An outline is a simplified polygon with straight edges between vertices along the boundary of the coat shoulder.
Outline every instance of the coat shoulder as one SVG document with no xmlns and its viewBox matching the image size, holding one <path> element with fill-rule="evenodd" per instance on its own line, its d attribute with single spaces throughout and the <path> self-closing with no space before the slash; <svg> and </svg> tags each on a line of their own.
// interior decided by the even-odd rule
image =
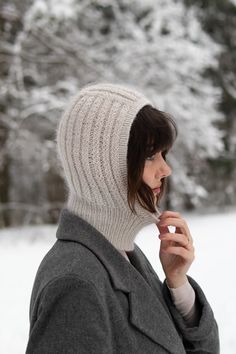
<svg viewBox="0 0 236 354">
<path fill-rule="evenodd" d="M 38 269 L 35 280 L 33 289 L 32 298 L 38 296 L 48 284 L 50 284 L 58 279 L 68 279 L 73 277 L 91 284 L 98 288 L 102 286 L 102 284 L 109 282 L 109 277 L 103 264 L 93 252 L 81 244 L 76 242 L 64 241 L 58 240 L 44 257 Z"/>
</svg>

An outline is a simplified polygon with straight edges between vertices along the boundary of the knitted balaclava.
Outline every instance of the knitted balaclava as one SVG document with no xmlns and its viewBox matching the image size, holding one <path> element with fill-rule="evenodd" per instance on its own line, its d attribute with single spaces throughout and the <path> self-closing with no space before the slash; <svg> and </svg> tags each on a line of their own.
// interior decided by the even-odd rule
<svg viewBox="0 0 236 354">
<path fill-rule="evenodd" d="M 135 116 L 142 107 L 151 103 L 141 94 L 136 92 L 129 88 L 111 84 L 96 84 L 84 88 L 74 99 L 65 112 L 58 126 L 57 139 L 59 156 L 63 166 L 68 189 L 67 209 L 84 219 L 99 231 L 119 250 L 128 251 L 134 248 L 134 239 L 138 231 L 144 226 L 153 223 L 153 215 L 144 209 L 137 203 L 136 208 L 137 214 L 132 213 L 127 203 L 127 151 L 130 129 Z"/>
</svg>

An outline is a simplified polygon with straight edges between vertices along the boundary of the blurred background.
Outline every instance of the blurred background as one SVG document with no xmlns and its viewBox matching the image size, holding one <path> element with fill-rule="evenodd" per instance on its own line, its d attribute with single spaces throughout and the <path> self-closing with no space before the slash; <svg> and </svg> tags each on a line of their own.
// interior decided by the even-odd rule
<svg viewBox="0 0 236 354">
<path fill-rule="evenodd" d="M 39 261 L 55 239 L 55 228 L 47 224 L 57 224 L 59 213 L 66 200 L 67 192 L 63 179 L 63 172 L 58 160 L 55 141 L 57 124 L 68 101 L 83 85 L 96 81 L 105 81 L 130 84 L 140 90 L 151 99 L 156 107 L 171 114 L 178 125 L 178 138 L 168 158 L 174 172 L 168 182 L 168 193 L 162 208 L 178 210 L 189 216 L 196 234 L 204 234 L 203 229 L 199 229 L 199 224 L 214 235 L 228 237 L 227 242 L 232 247 L 234 228 L 236 197 L 236 0 L 66 0 L 0 0 L 0 230 L 0 254 L 1 264 L 0 277 L 2 281 L 1 302 L 10 305 L 0 310 L 0 318 L 10 326 L 0 330 L 2 353 L 23 353 L 28 329 L 28 305 L 33 280 Z M 232 280 L 228 270 L 232 271 L 234 255 L 218 241 L 217 251 L 212 244 L 214 239 L 210 237 L 205 245 L 202 239 L 196 240 L 208 253 L 199 253 L 203 265 L 195 268 L 195 276 L 210 287 L 206 290 L 214 303 L 220 279 L 212 276 L 217 262 L 221 262 L 222 278 L 227 272 L 226 284 L 231 285 Z M 224 349 L 222 353 L 236 354 L 236 342 L 231 329 L 234 322 L 222 323 Z M 227 214 L 230 218 L 202 219 L 197 216 L 213 214 L 218 215 Z M 215 304 L 221 322 L 223 315 L 217 307 L 225 305 L 221 293 Z M 232 289 L 230 306 L 233 306 Z M 20 295 L 15 298 L 17 290 Z M 206 269 L 206 280 L 203 274 Z"/>
<path fill-rule="evenodd" d="M 179 130 L 178 140 L 169 158 L 174 173 L 170 180 L 168 197 L 165 202 L 168 208 L 193 210 L 214 209 L 235 205 L 236 199 L 236 38 L 236 1 L 230 0 L 143 1 L 139 0 L 59 0 L 1 0 L 0 11 L 0 200 L 0 227 L 27 224 L 55 223 L 66 196 L 62 172 L 56 157 L 55 131 L 62 112 L 71 97 L 84 85 L 96 81 L 108 81 L 131 84 L 144 92 L 159 109 L 169 112 L 176 120 Z"/>
</svg>

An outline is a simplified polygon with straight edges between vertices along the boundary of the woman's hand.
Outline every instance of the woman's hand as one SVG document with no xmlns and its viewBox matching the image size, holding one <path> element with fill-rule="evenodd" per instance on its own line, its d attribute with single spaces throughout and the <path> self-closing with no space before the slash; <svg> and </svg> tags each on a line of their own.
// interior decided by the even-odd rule
<svg viewBox="0 0 236 354">
<path fill-rule="evenodd" d="M 160 220 L 157 224 L 160 233 L 159 237 L 161 241 L 160 250 L 160 259 L 163 269 L 165 273 L 168 286 L 172 288 L 176 288 L 184 284 L 187 280 L 186 274 L 190 267 L 194 259 L 194 252 L 193 241 L 189 230 L 187 224 L 178 212 L 166 211 L 160 215 Z M 171 226 L 175 227 L 175 232 L 170 233 L 169 228 Z"/>
</svg>

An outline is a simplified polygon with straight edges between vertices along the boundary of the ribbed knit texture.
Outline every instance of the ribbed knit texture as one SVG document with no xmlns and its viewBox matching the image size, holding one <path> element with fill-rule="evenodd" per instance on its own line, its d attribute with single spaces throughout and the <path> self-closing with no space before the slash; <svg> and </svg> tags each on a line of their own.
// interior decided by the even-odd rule
<svg viewBox="0 0 236 354">
<path fill-rule="evenodd" d="M 98 84 L 86 87 L 77 95 L 68 107 L 59 124 L 57 134 L 58 151 L 64 171 L 69 193 L 68 194 L 67 208 L 72 212 L 87 221 L 105 236 L 117 249 L 128 251 L 134 248 L 134 239 L 139 230 L 144 226 L 154 222 L 153 215 L 136 204 L 137 215 L 133 214 L 129 208 L 127 198 L 127 151 L 130 129 L 135 116 L 142 107 L 150 103 L 143 95 L 129 88 L 111 84 Z"/>
</svg>

